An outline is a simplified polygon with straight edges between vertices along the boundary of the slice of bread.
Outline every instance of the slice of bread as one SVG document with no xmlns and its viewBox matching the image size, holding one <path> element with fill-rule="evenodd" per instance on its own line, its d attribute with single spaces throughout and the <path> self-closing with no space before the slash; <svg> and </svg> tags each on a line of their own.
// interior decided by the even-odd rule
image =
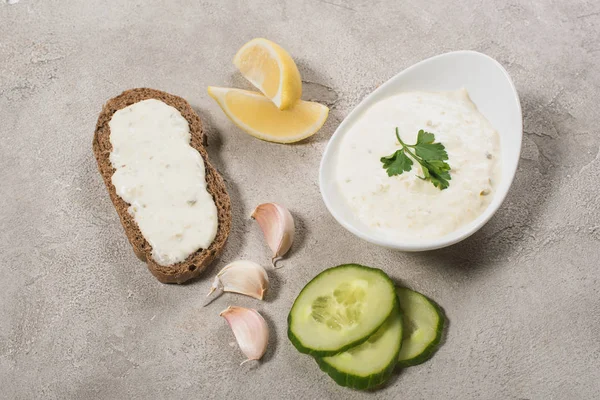
<svg viewBox="0 0 600 400">
<path fill-rule="evenodd" d="M 204 136 L 201 121 L 188 102 L 181 98 L 161 91 L 147 88 L 138 88 L 125 91 L 120 95 L 109 100 L 104 106 L 99 116 L 93 140 L 93 152 L 97 161 L 99 170 L 103 178 L 113 204 L 119 216 L 126 235 L 135 253 L 139 259 L 147 263 L 148 269 L 161 283 L 181 283 L 198 276 L 222 251 L 230 231 L 232 218 L 231 213 L 231 204 L 223 179 L 213 166 L 209 163 L 207 153 L 203 145 Z M 191 146 L 197 150 L 204 159 L 206 180 L 208 192 L 213 196 L 218 212 L 218 228 L 216 237 L 208 249 L 200 249 L 188 257 L 185 261 L 167 266 L 158 265 L 151 256 L 152 248 L 142 234 L 134 219 L 127 211 L 129 205 L 116 192 L 111 180 L 114 170 L 109 159 L 112 149 L 109 123 L 114 113 L 120 109 L 150 98 L 159 100 L 177 109 L 188 122 L 191 135 Z"/>
</svg>

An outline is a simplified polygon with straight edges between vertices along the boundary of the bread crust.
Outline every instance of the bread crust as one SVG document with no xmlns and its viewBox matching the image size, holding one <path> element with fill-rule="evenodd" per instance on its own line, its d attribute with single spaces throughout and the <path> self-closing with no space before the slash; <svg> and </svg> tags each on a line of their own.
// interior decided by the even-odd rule
<svg viewBox="0 0 600 400">
<path fill-rule="evenodd" d="M 111 200 L 119 216 L 126 235 L 137 257 L 146 263 L 151 273 L 162 283 L 181 283 L 196 277 L 217 257 L 221 254 L 231 229 L 231 204 L 223 179 L 213 166 L 209 162 L 207 153 L 203 145 L 204 136 L 201 120 L 186 100 L 162 91 L 148 88 L 137 88 L 128 90 L 106 102 L 98 118 L 93 141 L 93 152 Z M 156 263 L 151 255 L 152 250 L 151 246 L 144 237 L 133 217 L 127 211 L 129 205 L 117 193 L 111 179 L 115 170 L 112 166 L 109 157 L 112 150 L 109 122 L 116 111 L 143 100 L 150 99 L 157 99 L 177 109 L 188 122 L 191 135 L 190 145 L 198 151 L 204 160 L 207 190 L 212 195 L 218 210 L 218 228 L 216 237 L 207 249 L 199 249 L 182 262 L 167 266 L 162 266 Z"/>
</svg>

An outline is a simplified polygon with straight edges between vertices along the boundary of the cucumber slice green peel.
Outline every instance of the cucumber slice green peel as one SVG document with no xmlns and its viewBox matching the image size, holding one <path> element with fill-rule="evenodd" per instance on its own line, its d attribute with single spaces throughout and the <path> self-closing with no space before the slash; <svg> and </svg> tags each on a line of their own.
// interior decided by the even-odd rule
<svg viewBox="0 0 600 400">
<path fill-rule="evenodd" d="M 343 352 L 364 342 L 381 327 L 386 320 L 394 311 L 397 300 L 394 284 L 388 276 L 381 270 L 356 264 L 345 264 L 322 271 L 303 288 L 293 304 L 288 317 L 288 338 L 300 352 L 319 357 L 327 357 Z"/>
<path fill-rule="evenodd" d="M 404 335 L 399 356 L 398 367 L 406 367 L 420 364 L 431 358 L 436 350 L 441 340 L 445 322 L 444 314 L 440 307 L 434 302 L 425 296 L 419 293 L 406 288 L 397 287 L 397 291 L 404 327 Z"/>
<path fill-rule="evenodd" d="M 339 385 L 355 389 L 366 390 L 375 388 L 385 383 L 393 372 L 397 362 L 402 343 L 402 319 L 397 305 L 381 327 L 363 343 L 334 356 L 315 359 L 320 368 L 325 372 Z"/>
</svg>

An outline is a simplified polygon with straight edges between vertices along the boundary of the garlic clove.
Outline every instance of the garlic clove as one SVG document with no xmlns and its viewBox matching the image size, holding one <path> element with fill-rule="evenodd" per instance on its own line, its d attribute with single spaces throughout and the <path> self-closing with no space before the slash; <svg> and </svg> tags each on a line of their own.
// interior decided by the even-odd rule
<svg viewBox="0 0 600 400">
<path fill-rule="evenodd" d="M 262 300 L 269 285 L 268 275 L 264 268 L 255 262 L 244 260 L 239 260 L 231 263 L 226 266 L 218 273 L 213 282 L 207 297 L 216 292 L 217 294 L 206 303 L 205 306 L 221 295 L 224 292 L 233 292 L 249 296 L 257 299 Z"/>
<path fill-rule="evenodd" d="M 258 360 L 265 354 L 268 342 L 269 331 L 265 320 L 256 310 L 242 307 L 230 306 L 219 314 L 224 317 L 232 330 L 237 341 L 238 345 L 247 358 L 242 364 L 251 360 Z"/>
<path fill-rule="evenodd" d="M 264 203 L 256 207 L 251 216 L 258 222 L 262 230 L 267 243 L 273 252 L 272 262 L 274 267 L 277 261 L 281 259 L 289 250 L 293 241 L 295 230 L 294 220 L 288 209 L 276 203 Z"/>
</svg>

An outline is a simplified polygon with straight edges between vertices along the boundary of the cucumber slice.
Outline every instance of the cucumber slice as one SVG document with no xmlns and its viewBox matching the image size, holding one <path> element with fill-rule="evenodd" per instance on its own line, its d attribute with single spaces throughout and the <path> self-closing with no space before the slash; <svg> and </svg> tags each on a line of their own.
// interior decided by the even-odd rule
<svg viewBox="0 0 600 400">
<path fill-rule="evenodd" d="M 382 270 L 354 264 L 345 264 L 325 270 L 318 275 L 304 287 L 294 302 L 288 317 L 288 336 L 290 340 L 299 351 L 318 357 L 331 356 L 363 343 L 383 324 L 393 311 L 397 300 L 394 284 Z"/>
<path fill-rule="evenodd" d="M 432 356 L 441 340 L 444 324 L 444 316 L 443 312 L 437 304 L 425 296 L 419 293 L 406 288 L 397 287 L 397 291 L 404 327 L 404 335 L 400 352 L 398 366 L 405 367 L 420 364 L 428 360 Z"/>
<path fill-rule="evenodd" d="M 398 306 L 376 332 L 363 343 L 344 352 L 331 357 L 317 358 L 316 360 L 321 369 L 329 375 L 339 385 L 362 390 L 372 389 L 386 382 L 391 375 L 398 361 L 398 356 L 402 343 L 402 321 Z"/>
</svg>

